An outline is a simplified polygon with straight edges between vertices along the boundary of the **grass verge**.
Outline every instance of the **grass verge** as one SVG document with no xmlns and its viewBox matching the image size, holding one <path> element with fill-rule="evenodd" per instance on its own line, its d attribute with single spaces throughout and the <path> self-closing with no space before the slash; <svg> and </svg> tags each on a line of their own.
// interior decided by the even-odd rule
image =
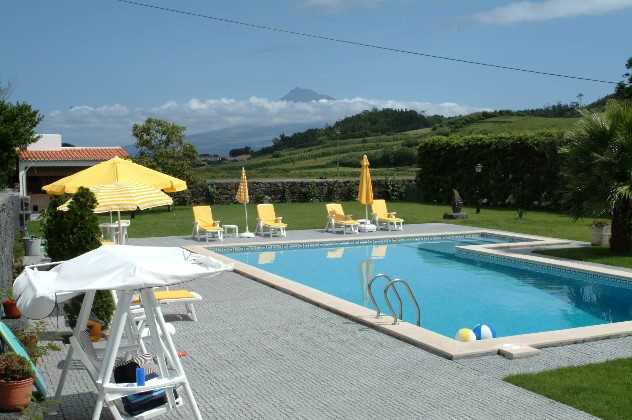
<svg viewBox="0 0 632 420">
<path fill-rule="evenodd" d="M 603 363 L 574 367 L 565 368 L 533 374 L 516 375 L 507 377 L 505 381 L 584 411 L 590 414 L 606 419 L 630 419 L 632 415 L 632 363 L 632 359 L 619 359 Z"/>
<path fill-rule="evenodd" d="M 628 268 L 632 268 L 632 255 L 625 253 L 616 253 L 605 247 L 598 247 L 569 248 L 561 249 L 541 250 L 537 252 L 539 254 L 556 257 L 575 260 L 597 263 Z"/>
</svg>

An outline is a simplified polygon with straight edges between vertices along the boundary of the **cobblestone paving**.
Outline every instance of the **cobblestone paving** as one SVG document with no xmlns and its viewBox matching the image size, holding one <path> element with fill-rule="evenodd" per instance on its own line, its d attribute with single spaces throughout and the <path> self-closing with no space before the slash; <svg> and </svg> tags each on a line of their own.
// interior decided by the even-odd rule
<svg viewBox="0 0 632 420">
<path fill-rule="evenodd" d="M 506 371 L 553 368 L 560 359 L 583 363 L 591 360 L 589 346 L 597 358 L 626 355 L 623 350 L 615 354 L 612 350 L 630 342 L 610 345 L 603 342 L 580 345 L 570 352 L 564 348 L 547 350 L 539 358 L 509 362 L 498 356 L 455 362 L 439 357 L 233 273 L 225 273 L 209 282 L 196 281 L 188 285 L 205 297 L 204 303 L 197 306 L 199 319 L 197 323 L 171 316 L 177 329 L 176 340 L 178 348 L 189 353 L 184 363 L 204 418 L 290 418 L 294 419 L 331 418 L 383 418 L 394 419 L 417 418 L 522 418 L 580 419 L 589 417 L 584 413 L 506 383 L 499 379 Z M 94 388 L 85 373 L 77 369 L 70 372 L 64 393 L 61 414 L 52 418 L 79 420 L 89 418 L 95 401 Z M 64 353 L 55 353 L 45 360 L 44 370 L 53 390 L 57 381 Z M 192 418 L 185 409 L 171 418 Z M 168 312 L 179 312 L 179 307 L 169 307 Z"/>
</svg>

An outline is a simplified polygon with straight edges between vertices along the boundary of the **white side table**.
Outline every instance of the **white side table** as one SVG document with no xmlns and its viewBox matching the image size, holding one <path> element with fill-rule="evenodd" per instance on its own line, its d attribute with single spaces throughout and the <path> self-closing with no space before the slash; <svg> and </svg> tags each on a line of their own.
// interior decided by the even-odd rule
<svg viewBox="0 0 632 420">
<path fill-rule="evenodd" d="M 368 219 L 358 219 L 359 227 L 358 225 L 358 230 L 361 232 L 376 232 L 377 230 L 377 226 L 371 223 L 372 222 Z"/>
<path fill-rule="evenodd" d="M 239 230 L 238 225 L 225 224 L 223 227 L 225 232 L 225 236 L 239 237 Z"/>
</svg>

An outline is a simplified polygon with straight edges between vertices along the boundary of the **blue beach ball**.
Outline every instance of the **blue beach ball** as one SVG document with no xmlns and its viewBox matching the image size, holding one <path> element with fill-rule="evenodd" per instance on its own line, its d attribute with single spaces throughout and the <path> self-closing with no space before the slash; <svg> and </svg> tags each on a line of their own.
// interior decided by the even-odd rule
<svg viewBox="0 0 632 420">
<path fill-rule="evenodd" d="M 459 329 L 455 337 L 455 339 L 459 341 L 466 342 L 474 341 L 476 340 L 476 336 L 472 330 L 468 328 L 462 328 L 460 329 Z"/>
<path fill-rule="evenodd" d="M 471 330 L 473 331 L 475 335 L 477 340 L 489 339 L 497 337 L 494 328 L 486 324 L 478 324 Z"/>
</svg>

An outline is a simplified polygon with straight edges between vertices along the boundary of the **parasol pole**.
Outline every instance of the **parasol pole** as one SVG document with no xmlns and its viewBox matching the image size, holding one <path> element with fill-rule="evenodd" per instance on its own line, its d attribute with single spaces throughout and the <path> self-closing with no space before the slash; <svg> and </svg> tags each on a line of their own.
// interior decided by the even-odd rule
<svg viewBox="0 0 632 420">
<path fill-rule="evenodd" d="M 245 214 L 245 222 L 246 226 L 245 227 L 245 232 L 243 233 L 250 233 L 249 230 L 248 219 L 248 215 L 247 206 L 246 202 L 243 203 Z"/>
<path fill-rule="evenodd" d="M 118 215 L 118 234 L 119 238 L 118 243 L 120 246 L 122 243 L 123 236 L 122 234 L 121 215 L 121 214 L 120 210 L 117 211 Z"/>
</svg>

